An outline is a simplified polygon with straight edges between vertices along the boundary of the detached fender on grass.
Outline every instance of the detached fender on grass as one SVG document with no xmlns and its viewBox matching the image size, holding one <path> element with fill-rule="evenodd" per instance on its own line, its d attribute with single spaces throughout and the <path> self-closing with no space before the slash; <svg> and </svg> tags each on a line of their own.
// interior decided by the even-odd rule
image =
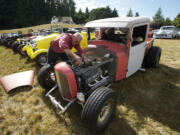
<svg viewBox="0 0 180 135">
<path fill-rule="evenodd" d="M 0 77 L 0 83 L 4 89 L 6 93 L 7 93 L 12 90 L 19 87 L 30 86 L 32 87 L 33 86 L 34 78 L 34 71 L 32 70 L 27 71 L 18 73 L 16 73 L 2 77 L 1 79 Z"/>
</svg>

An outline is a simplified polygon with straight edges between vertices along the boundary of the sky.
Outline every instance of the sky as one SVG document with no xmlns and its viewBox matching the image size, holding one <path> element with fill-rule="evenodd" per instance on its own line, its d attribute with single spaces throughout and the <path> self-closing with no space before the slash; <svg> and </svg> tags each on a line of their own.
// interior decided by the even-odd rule
<svg viewBox="0 0 180 135">
<path fill-rule="evenodd" d="M 88 7 L 90 11 L 91 10 L 95 8 L 108 6 L 112 9 L 116 8 L 119 16 L 126 16 L 126 15 L 130 8 L 132 9 L 134 15 L 136 13 L 134 12 L 139 12 L 140 16 L 144 16 L 152 18 L 157 11 L 160 6 L 162 10 L 162 13 L 165 18 L 168 17 L 172 20 L 176 17 L 179 12 L 180 14 L 180 0 L 74 0 L 76 4 L 76 8 L 77 12 L 81 7 L 82 11 L 85 11 L 85 8 Z"/>
</svg>

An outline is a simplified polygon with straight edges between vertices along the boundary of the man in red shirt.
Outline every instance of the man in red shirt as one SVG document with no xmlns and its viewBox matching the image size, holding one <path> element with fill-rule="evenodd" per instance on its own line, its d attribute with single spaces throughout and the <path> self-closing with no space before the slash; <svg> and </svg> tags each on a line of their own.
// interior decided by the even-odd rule
<svg viewBox="0 0 180 135">
<path fill-rule="evenodd" d="M 68 33 L 64 33 L 66 34 L 63 34 L 51 41 L 50 46 L 48 52 L 48 64 L 53 65 L 55 65 L 58 58 L 60 57 L 62 61 L 68 61 L 68 56 L 70 56 L 76 60 L 77 64 L 81 64 L 82 62 L 82 56 L 84 59 L 85 63 L 88 63 L 88 61 L 86 57 L 85 57 L 81 48 L 79 44 L 80 44 L 80 42 L 83 38 L 81 34 L 79 33 L 72 34 Z M 78 55 L 75 53 L 71 52 L 72 47 L 74 47 L 77 51 L 80 54 Z"/>
</svg>

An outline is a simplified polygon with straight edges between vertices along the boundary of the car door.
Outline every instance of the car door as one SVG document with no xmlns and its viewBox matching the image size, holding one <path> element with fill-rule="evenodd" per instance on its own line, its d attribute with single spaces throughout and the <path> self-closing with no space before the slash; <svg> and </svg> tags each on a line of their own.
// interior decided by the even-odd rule
<svg viewBox="0 0 180 135">
<path fill-rule="evenodd" d="M 126 76 L 127 77 L 131 76 L 133 74 L 141 68 L 144 56 L 144 54 L 146 46 L 146 40 L 147 34 L 148 24 L 142 24 L 144 25 L 140 24 L 142 25 L 136 25 L 131 29 L 133 29 L 132 32 L 133 30 L 131 37 L 132 40 L 131 41 L 130 51 L 129 56 L 128 67 L 127 71 Z"/>
</svg>

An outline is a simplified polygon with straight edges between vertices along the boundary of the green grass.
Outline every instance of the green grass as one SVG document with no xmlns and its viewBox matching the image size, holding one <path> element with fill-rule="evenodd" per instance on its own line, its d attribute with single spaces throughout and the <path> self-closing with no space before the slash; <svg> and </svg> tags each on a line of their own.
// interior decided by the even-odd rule
<svg viewBox="0 0 180 135">
<path fill-rule="evenodd" d="M 128 78 L 113 84 L 112 87 L 117 93 L 118 98 L 118 102 L 115 116 L 109 126 L 101 135 L 180 135 L 180 40 L 156 40 L 154 45 L 162 47 L 162 55 L 160 65 L 157 69 L 147 69 L 146 72 L 139 72 Z M 59 111 L 54 108 L 48 99 L 44 97 L 45 91 L 37 84 L 37 77 L 36 75 L 33 89 L 25 88 L 17 90 L 10 94 L 6 94 L 0 85 L 0 135 L 26 135 L 50 135 L 48 134 L 57 135 L 93 135 L 83 125 L 80 118 L 81 112 L 81 108 L 78 104 L 74 104 L 63 117 Z M 14 54 L 12 50 L 4 47 L 0 46 L 0 77 L 17 72 L 33 69 L 37 75 L 38 69 L 34 62 L 27 58 L 23 58 L 17 54 Z"/>
</svg>

